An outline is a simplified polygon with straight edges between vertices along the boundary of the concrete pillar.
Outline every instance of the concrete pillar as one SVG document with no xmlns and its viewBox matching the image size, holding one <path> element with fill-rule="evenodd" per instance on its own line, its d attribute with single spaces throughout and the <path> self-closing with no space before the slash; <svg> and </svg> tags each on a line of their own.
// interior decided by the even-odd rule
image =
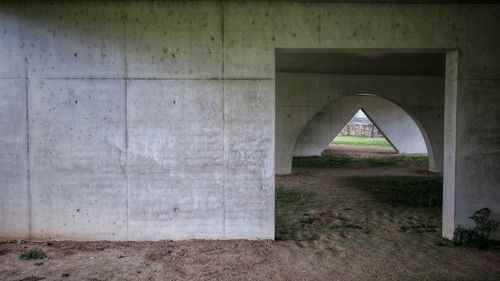
<svg viewBox="0 0 500 281">
<path fill-rule="evenodd" d="M 445 142 L 444 151 L 443 190 L 443 209 L 442 232 L 444 237 L 452 239 L 456 223 L 455 216 L 455 201 L 456 169 L 456 134 L 457 102 L 457 95 L 458 51 L 451 51 L 447 53 L 446 62 L 445 103 L 444 144 Z"/>
</svg>

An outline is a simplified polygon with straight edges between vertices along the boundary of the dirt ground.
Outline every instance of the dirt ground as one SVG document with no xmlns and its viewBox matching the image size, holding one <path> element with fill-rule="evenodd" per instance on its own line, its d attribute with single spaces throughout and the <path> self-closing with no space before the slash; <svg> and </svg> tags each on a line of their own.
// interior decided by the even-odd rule
<svg viewBox="0 0 500 281">
<path fill-rule="evenodd" d="M 110 242 L 105 241 L 91 242 L 56 241 L 50 246 L 43 242 L 4 242 L 0 244 L 0 280 L 10 281 L 25 280 L 81 280 L 85 281 L 126 280 L 404 280 L 500 280 L 500 248 L 494 247 L 487 250 L 478 250 L 472 247 L 455 247 L 440 237 L 441 209 L 437 204 L 440 199 L 431 196 L 436 188 L 440 188 L 440 177 L 426 172 L 423 166 L 407 165 L 372 167 L 296 168 L 293 175 L 276 178 L 276 241 L 206 241 Z M 18 254 L 30 248 L 41 248 L 47 255 L 46 259 L 28 261 L 19 259 Z"/>
</svg>

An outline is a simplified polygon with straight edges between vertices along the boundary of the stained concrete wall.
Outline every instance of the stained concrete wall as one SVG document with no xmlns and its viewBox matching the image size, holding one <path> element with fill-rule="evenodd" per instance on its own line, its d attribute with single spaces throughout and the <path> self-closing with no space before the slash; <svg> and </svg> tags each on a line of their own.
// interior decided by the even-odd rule
<svg viewBox="0 0 500 281">
<path fill-rule="evenodd" d="M 356 121 L 355 122 L 353 118 L 344 126 L 338 135 L 341 136 L 353 136 L 373 138 L 383 138 L 384 136 L 376 126 L 371 121 L 367 123 L 364 119 L 362 122 Z"/>
<path fill-rule="evenodd" d="M 418 127 L 408 114 L 398 106 L 388 101 L 376 96 L 370 95 L 356 95 L 341 98 L 328 105 L 319 112 L 308 122 L 306 126 L 297 138 L 293 155 L 296 156 L 319 156 L 332 140 L 336 136 L 337 136 L 345 125 L 361 107 L 390 142 L 401 153 L 417 154 L 420 153 L 427 153 L 426 143 Z M 435 166 L 432 150 L 430 156 L 431 165 Z M 433 148 L 429 139 L 429 148 Z"/>
<path fill-rule="evenodd" d="M 13 2 L 0 3 L 1 41 L 1 105 L 0 141 L 2 194 L 0 208 L 0 237 L 19 237 L 91 240 L 101 239 L 122 240 L 212 238 L 274 238 L 274 81 L 251 74 L 252 79 L 243 79 L 226 72 L 233 64 L 224 60 L 223 53 L 233 50 L 223 39 L 223 6 L 217 3 L 101 2 L 68 1 L 50 2 L 26 1 L 25 5 Z"/>
<path fill-rule="evenodd" d="M 276 174 L 287 174 L 291 172 L 292 155 L 301 156 L 319 155 L 323 150 L 361 106 L 366 108 L 368 113 L 374 120 L 381 129 L 400 151 L 411 153 L 421 153 L 427 147 L 430 154 L 429 171 L 440 172 L 443 168 L 443 136 L 444 90 L 445 82 L 443 77 L 421 76 L 354 75 L 298 73 L 278 73 L 276 77 L 276 110 L 277 120 L 276 143 Z M 388 100 L 387 102 L 368 96 L 356 96 L 363 93 L 369 93 Z M 413 141 L 412 134 L 417 134 L 416 143 Z M 393 119 L 397 115 L 400 119 Z M 417 151 L 412 149 L 418 147 Z"/>
<path fill-rule="evenodd" d="M 446 237 L 456 224 L 468 224 L 468 216 L 479 207 L 490 207 L 496 217 L 500 212 L 500 175 L 496 172 L 500 166 L 500 122 L 490 122 L 499 119 L 500 57 L 498 53 L 500 9 L 493 5 L 410 5 L 398 4 L 272 3 L 104 1 L 55 1 L 2 1 L 0 5 L 0 70 L 2 109 L 0 126 L 1 176 L 0 236 L 69 239 L 272 238 L 274 230 L 274 186 L 275 76 L 274 57 L 276 48 L 369 48 L 458 50 L 455 78 L 450 79 L 448 114 L 456 123 L 454 132 L 445 136 L 456 144 L 446 155 L 445 166 L 456 167 L 445 187 L 445 227 Z M 278 121 L 275 128 L 291 125 Z M 188 154 L 187 148 L 203 147 Z M 447 131 L 452 121 L 444 123 Z"/>
<path fill-rule="evenodd" d="M 0 201 L 0 225 L 1 235 L 10 237 L 21 238 L 25 237 L 29 232 L 29 204 L 28 175 L 27 132 L 25 82 L 25 79 L 0 79 L 0 125 L 0 186 L 1 190 Z"/>
</svg>

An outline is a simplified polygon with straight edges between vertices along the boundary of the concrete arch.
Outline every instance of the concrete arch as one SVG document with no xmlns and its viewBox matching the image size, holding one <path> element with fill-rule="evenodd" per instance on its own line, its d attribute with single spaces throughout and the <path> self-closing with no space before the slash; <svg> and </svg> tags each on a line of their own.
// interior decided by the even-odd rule
<svg viewBox="0 0 500 281">
<path fill-rule="evenodd" d="M 432 171 L 436 165 L 433 155 L 433 147 L 430 139 L 427 133 L 415 118 L 402 108 L 393 102 L 379 96 L 367 94 L 358 94 L 337 99 L 326 106 L 310 119 L 296 140 L 293 156 L 315 156 L 319 155 L 329 143 L 341 130 L 345 125 L 359 109 L 363 109 L 369 117 L 379 128 L 399 153 L 429 153 L 429 167 Z"/>
<path fill-rule="evenodd" d="M 444 126 L 444 96 L 445 88 L 443 77 L 403 76 L 350 75 L 297 73 L 277 73 L 276 80 L 276 119 L 275 174 L 290 174 L 292 157 L 299 136 L 313 118 L 330 104 L 348 96 L 370 93 L 394 103 L 412 117 L 422 133 L 427 144 L 432 144 L 431 151 L 433 160 L 429 164 L 429 170 L 436 172 L 443 172 Z"/>
</svg>

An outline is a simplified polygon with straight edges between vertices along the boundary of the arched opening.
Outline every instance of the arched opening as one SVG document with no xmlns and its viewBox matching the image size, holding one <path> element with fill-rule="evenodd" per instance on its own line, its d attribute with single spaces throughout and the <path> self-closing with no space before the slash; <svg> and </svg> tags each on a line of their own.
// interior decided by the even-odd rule
<svg viewBox="0 0 500 281">
<path fill-rule="evenodd" d="M 440 207 L 442 203 L 442 180 L 441 175 L 427 172 L 437 165 L 433 156 L 435 150 L 428 133 L 408 111 L 387 99 L 373 94 L 359 94 L 339 98 L 323 107 L 305 123 L 294 144 L 292 174 L 286 177 L 278 177 L 276 183 L 276 239 L 306 241 L 330 241 L 347 238 L 362 239 L 379 228 L 395 229 L 399 234 L 398 239 L 406 239 L 408 233 L 429 233 L 438 232 L 441 221 L 440 216 Z M 351 155 L 332 153 L 325 153 L 332 141 L 359 110 L 365 114 L 367 119 L 380 131 L 380 136 L 387 141 L 389 148 L 393 148 L 393 152 L 376 157 L 372 155 L 360 159 Z M 425 221 L 421 218 L 422 212 L 426 212 Z"/>
<path fill-rule="evenodd" d="M 391 145 L 399 154 L 406 155 L 424 154 L 428 153 L 428 170 L 435 171 L 440 164 L 436 162 L 432 143 L 427 133 L 423 127 L 418 125 L 414 118 L 402 108 L 393 102 L 375 95 L 369 94 L 358 94 L 337 99 L 326 106 L 309 120 L 297 138 L 293 152 L 293 157 L 304 157 L 321 156 L 323 152 L 331 142 L 342 130 L 356 112 L 362 110 L 368 117 L 371 122 L 376 124 L 384 138 L 388 140 Z"/>
<path fill-rule="evenodd" d="M 399 152 L 392 142 L 386 137 L 375 121 L 370 118 L 368 113 L 365 112 L 363 108 L 360 108 L 350 120 L 334 138 L 328 145 L 322 153 L 322 155 L 333 155 L 338 154 L 351 155 L 355 157 L 365 157 L 384 155 L 397 155 Z M 428 154 L 425 146 L 421 153 Z"/>
</svg>

